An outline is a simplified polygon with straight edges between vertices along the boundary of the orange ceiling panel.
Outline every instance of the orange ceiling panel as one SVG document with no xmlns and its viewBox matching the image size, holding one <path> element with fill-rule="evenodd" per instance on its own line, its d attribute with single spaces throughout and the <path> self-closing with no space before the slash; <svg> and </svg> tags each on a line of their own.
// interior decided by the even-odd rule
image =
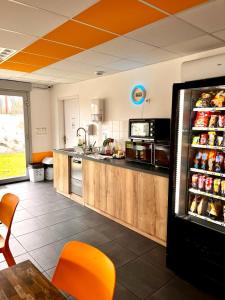
<svg viewBox="0 0 225 300">
<path fill-rule="evenodd" d="M 116 37 L 116 35 L 102 31 L 86 25 L 70 20 L 65 23 L 54 30 L 45 36 L 44 37 L 45 39 L 63 43 L 69 45 L 76 46 L 82 48 L 88 49 L 110 40 Z"/>
<path fill-rule="evenodd" d="M 41 56 L 33 54 L 23 52 L 19 52 L 7 60 L 7 61 L 17 63 L 21 63 L 30 65 L 43 67 L 56 62 L 57 60 L 58 59 L 48 58 L 50 57 Z"/>
<path fill-rule="evenodd" d="M 143 26 L 154 22 L 167 16 L 167 15 L 136 0 L 102 0 L 88 9 L 78 15 L 74 17 L 74 19 L 108 31 L 113 32 L 119 34 L 124 34 Z"/>
<path fill-rule="evenodd" d="M 40 39 L 35 42 L 29 46 L 22 50 L 25 52 L 40 55 L 51 57 L 57 59 L 63 59 L 76 54 L 77 54 L 84 50 L 82 50 L 78 48 L 70 46 L 64 45 L 50 41 L 42 39 Z"/>
<path fill-rule="evenodd" d="M 35 71 L 41 67 L 36 66 L 28 65 L 21 63 L 15 63 L 7 61 L 4 62 L 0 64 L 0 69 L 6 69 L 16 71 L 25 72 L 29 73 Z"/>
<path fill-rule="evenodd" d="M 167 12 L 172 13 L 170 14 L 176 13 L 194 6 L 208 1 L 206 0 L 144 0 L 147 2 Z"/>
</svg>

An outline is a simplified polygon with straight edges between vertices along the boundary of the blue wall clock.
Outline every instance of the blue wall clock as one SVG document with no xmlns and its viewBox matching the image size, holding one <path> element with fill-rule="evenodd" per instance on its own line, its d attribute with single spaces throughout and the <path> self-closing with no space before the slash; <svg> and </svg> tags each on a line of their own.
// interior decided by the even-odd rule
<svg viewBox="0 0 225 300">
<path fill-rule="evenodd" d="M 140 105 L 145 101 L 146 95 L 146 90 L 143 85 L 139 85 L 141 84 L 134 86 L 134 88 L 132 90 L 131 94 L 131 98 L 132 102 L 136 105 Z"/>
</svg>

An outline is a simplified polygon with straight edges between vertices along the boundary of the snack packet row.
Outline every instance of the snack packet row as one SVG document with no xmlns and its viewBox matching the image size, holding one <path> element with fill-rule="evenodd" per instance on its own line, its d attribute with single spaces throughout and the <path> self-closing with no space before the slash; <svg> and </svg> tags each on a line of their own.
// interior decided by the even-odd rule
<svg viewBox="0 0 225 300">
<path fill-rule="evenodd" d="M 200 174 L 193 174 L 192 176 L 191 183 L 192 187 L 199 190 L 204 191 L 208 193 L 212 193 L 218 195 L 225 196 L 225 180 L 223 180 L 219 178 L 215 178 L 208 176 Z"/>
<path fill-rule="evenodd" d="M 194 123 L 194 127 L 200 127 L 221 128 L 225 128 L 225 115 L 218 114 L 210 112 L 197 112 L 196 117 Z"/>
<path fill-rule="evenodd" d="M 196 213 L 199 215 L 206 216 L 211 218 L 215 220 L 225 221 L 225 204 L 224 206 L 221 200 L 214 200 L 210 198 L 207 198 L 203 196 L 195 195 L 194 198 L 191 198 L 190 203 L 189 210 L 194 213 Z"/>
<path fill-rule="evenodd" d="M 222 136 L 218 134 L 214 131 L 211 131 L 207 133 L 201 133 L 203 134 L 193 136 L 192 141 L 192 145 L 203 145 L 216 146 L 220 146 L 225 147 L 225 132 Z"/>
<path fill-rule="evenodd" d="M 221 107 L 225 106 L 225 92 L 222 90 L 218 91 L 211 91 L 207 93 L 205 92 L 201 93 L 200 97 L 199 97 L 195 103 L 195 106 L 198 107 Z"/>
<path fill-rule="evenodd" d="M 197 152 L 196 153 L 193 162 L 193 167 L 197 169 L 208 170 L 206 171 L 216 172 L 220 173 L 225 171 L 225 155 L 223 152 L 219 152 L 214 150 L 207 150 L 203 151 L 201 150 Z"/>
</svg>

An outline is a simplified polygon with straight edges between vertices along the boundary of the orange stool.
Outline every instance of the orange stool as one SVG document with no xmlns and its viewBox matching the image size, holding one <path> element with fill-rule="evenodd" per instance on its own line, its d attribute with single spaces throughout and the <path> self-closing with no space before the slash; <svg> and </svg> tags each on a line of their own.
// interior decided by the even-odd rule
<svg viewBox="0 0 225 300">
<path fill-rule="evenodd" d="M 15 195 L 10 193 L 6 193 L 2 198 L 0 204 L 0 221 L 7 227 L 7 231 L 5 239 L 4 237 L 0 235 L 0 253 L 3 253 L 4 256 L 9 267 L 15 265 L 15 261 L 9 247 L 9 240 L 11 232 L 11 227 L 16 208 L 19 202 L 19 198 Z"/>
<path fill-rule="evenodd" d="M 84 243 L 76 241 L 71 241 L 65 245 L 62 251 L 54 274 L 51 282 L 58 288 L 66 292 L 80 300 L 112 300 L 114 292 L 116 275 L 115 274 L 115 268 L 111 260 L 104 254 L 96 248 Z"/>
</svg>

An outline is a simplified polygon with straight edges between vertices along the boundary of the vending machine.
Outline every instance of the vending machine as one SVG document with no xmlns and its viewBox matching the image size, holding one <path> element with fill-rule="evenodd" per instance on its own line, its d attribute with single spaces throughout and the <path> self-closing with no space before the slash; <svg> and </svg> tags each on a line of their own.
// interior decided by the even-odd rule
<svg viewBox="0 0 225 300">
<path fill-rule="evenodd" d="M 172 121 L 170 164 L 169 195 L 167 253 L 167 266 L 190 281 L 225 297 L 225 77 L 194 81 L 173 85 Z"/>
</svg>

